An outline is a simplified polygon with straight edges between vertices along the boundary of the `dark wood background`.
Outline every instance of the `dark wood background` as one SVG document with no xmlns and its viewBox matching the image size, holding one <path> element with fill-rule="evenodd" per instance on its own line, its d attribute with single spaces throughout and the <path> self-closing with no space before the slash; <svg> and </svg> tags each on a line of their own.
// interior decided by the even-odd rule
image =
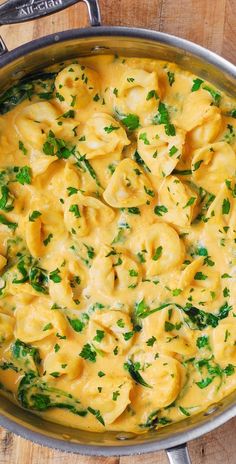
<svg viewBox="0 0 236 464">
<path fill-rule="evenodd" d="M 202 45 L 216 52 L 236 64 L 236 0 L 100 0 L 103 25 L 120 25 L 150 28 L 182 37 Z M 138 464 L 167 464 L 167 459 L 164 452 L 140 456 L 116 458 L 95 458 L 63 453 L 36 445 L 12 434 L 0 428 L 0 464 Z M 1 28 L 1 34 L 10 50 L 23 43 L 47 34 L 72 28 L 83 27 L 87 25 L 88 21 L 86 8 L 84 4 L 78 4 L 47 18 L 26 24 L 10 26 Z M 193 464 L 236 464 L 236 418 L 213 432 L 190 443 L 189 448 Z"/>
</svg>

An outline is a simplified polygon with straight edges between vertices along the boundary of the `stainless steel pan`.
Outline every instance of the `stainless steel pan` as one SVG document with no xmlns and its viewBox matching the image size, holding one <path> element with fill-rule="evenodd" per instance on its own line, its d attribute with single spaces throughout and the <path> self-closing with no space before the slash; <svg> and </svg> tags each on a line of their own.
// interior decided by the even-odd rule
<svg viewBox="0 0 236 464">
<path fill-rule="evenodd" d="M 212 82 L 219 88 L 231 94 L 235 94 L 236 78 L 236 67 L 221 57 L 195 44 L 173 36 L 150 30 L 122 27 L 100 27 L 100 16 L 98 0 L 82 0 L 87 4 L 91 28 L 70 30 L 38 39 L 17 48 L 10 53 L 0 37 L 0 92 L 14 83 L 24 76 L 53 63 L 80 56 L 113 53 L 117 53 L 121 55 L 147 57 L 174 61 L 184 68 Z M 40 444 L 65 451 L 97 456 L 130 455 L 157 451 L 162 449 L 166 449 L 171 464 L 191 464 L 186 445 L 186 442 L 206 433 L 221 425 L 236 415 L 236 392 L 206 411 L 176 424 L 170 425 L 158 431 L 151 431 L 146 434 L 139 434 L 107 432 L 103 434 L 75 430 L 70 428 L 44 421 L 39 417 L 16 406 L 5 398 L 0 398 L 0 424 L 15 433 Z M 0 25 L 10 24 L 37 18 L 57 11 L 75 3 L 76 0 L 11 0 L 0 6 Z"/>
</svg>

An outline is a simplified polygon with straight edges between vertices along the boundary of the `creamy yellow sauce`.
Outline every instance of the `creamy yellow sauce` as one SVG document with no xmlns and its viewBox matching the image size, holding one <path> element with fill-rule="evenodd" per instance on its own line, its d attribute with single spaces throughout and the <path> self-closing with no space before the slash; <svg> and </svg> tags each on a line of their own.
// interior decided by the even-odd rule
<svg viewBox="0 0 236 464">
<path fill-rule="evenodd" d="M 96 56 L 64 64 L 50 75 L 41 76 L 26 84 L 22 92 L 3 96 L 0 100 L 0 266 L 1 270 L 0 333 L 0 386 L 3 394 L 12 394 L 12 399 L 48 420 L 91 431 L 113 430 L 140 433 L 195 415 L 222 399 L 236 388 L 236 208 L 236 102 L 208 83 L 170 63 L 149 59 Z"/>
</svg>

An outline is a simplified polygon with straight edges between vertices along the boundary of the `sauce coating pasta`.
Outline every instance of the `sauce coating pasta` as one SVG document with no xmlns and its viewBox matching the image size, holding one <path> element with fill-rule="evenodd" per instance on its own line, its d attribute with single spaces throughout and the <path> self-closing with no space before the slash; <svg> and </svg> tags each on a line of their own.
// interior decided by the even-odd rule
<svg viewBox="0 0 236 464">
<path fill-rule="evenodd" d="M 173 423 L 201 412 L 236 389 L 236 176 L 236 101 L 219 91 L 212 85 L 171 63 L 150 59 L 97 56 L 77 60 L 50 69 L 19 84 L 0 97 L 0 390 L 21 406 L 49 420 L 81 429 L 101 432 L 108 430 L 141 433 Z"/>
</svg>

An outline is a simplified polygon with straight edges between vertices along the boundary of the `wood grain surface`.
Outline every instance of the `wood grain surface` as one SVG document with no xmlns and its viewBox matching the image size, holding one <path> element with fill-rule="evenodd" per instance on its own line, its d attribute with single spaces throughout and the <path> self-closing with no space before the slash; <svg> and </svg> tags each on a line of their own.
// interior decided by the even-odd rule
<svg viewBox="0 0 236 464">
<path fill-rule="evenodd" d="M 179 36 L 198 43 L 219 54 L 236 64 L 236 0 L 100 0 L 102 16 L 102 23 L 108 25 L 120 25 L 150 28 Z M 71 454 L 67 454 L 36 445 L 0 428 L 0 464 L 138 464 L 167 464 L 167 459 L 164 452 L 157 453 L 140 456 L 116 458 L 94 458 Z M 9 49 L 31 40 L 47 34 L 68 29 L 86 26 L 88 22 L 85 4 L 78 4 L 52 16 L 25 24 L 3 27 L 1 29 L 1 34 Z M 213 432 L 189 443 L 189 449 L 193 464 L 236 464 L 236 417 Z"/>
</svg>

